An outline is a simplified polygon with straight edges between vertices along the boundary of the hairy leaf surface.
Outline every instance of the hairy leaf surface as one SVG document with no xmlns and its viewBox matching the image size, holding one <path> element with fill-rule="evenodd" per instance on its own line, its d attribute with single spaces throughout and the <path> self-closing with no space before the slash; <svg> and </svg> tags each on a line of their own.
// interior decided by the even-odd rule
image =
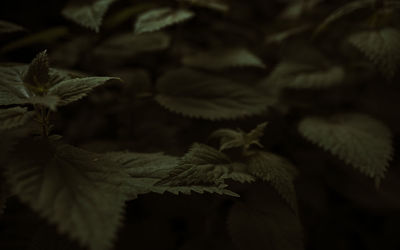
<svg viewBox="0 0 400 250">
<path fill-rule="evenodd" d="M 234 119 L 261 113 L 266 110 L 267 106 L 276 101 L 264 96 L 247 86 L 244 86 L 226 79 L 213 76 L 187 69 L 179 69 L 170 71 L 157 80 L 157 89 L 159 93 L 155 99 L 163 106 L 169 110 L 186 116 L 213 120 L 228 119 Z"/>
<path fill-rule="evenodd" d="M 124 172 L 117 168 L 114 162 L 110 161 L 99 155 L 64 144 L 48 141 L 43 139 L 25 142 L 16 149 L 16 154 L 14 159 L 7 168 L 6 176 L 11 187 L 21 200 L 52 223 L 57 225 L 58 230 L 62 233 L 66 233 L 72 238 L 77 240 L 83 245 L 93 250 L 101 250 L 110 249 L 112 241 L 115 237 L 116 230 L 119 227 L 126 197 L 121 187 L 127 177 Z"/>
<path fill-rule="evenodd" d="M 156 31 L 172 25 L 186 21 L 194 17 L 195 13 L 191 11 L 184 9 L 179 9 L 175 10 L 168 7 L 150 10 L 140 15 L 137 19 L 135 26 L 135 33 L 137 34 Z"/>
<path fill-rule="evenodd" d="M 45 86 L 49 83 L 50 77 L 49 70 L 50 72 L 49 66 L 49 62 L 47 52 L 46 50 L 37 55 L 32 61 L 28 68 L 28 70 L 24 77 L 24 83 L 37 87 Z"/>
<path fill-rule="evenodd" d="M 391 137 L 391 131 L 381 122 L 373 118 L 363 114 L 353 113 L 346 113 L 333 116 L 329 118 L 311 117 L 304 118 L 299 124 L 298 128 L 301 134 L 307 139 L 328 151 L 337 156 L 348 164 L 351 165 L 369 177 L 374 179 L 377 186 L 383 178 L 391 160 L 393 152 Z"/>
</svg>

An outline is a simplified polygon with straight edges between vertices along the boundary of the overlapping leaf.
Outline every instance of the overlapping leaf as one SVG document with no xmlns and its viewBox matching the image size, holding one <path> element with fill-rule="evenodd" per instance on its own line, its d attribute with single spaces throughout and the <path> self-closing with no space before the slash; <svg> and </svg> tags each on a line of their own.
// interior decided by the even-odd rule
<svg viewBox="0 0 400 250">
<path fill-rule="evenodd" d="M 296 194 L 294 186 L 294 179 L 297 173 L 296 169 L 292 166 L 290 162 L 283 158 L 277 155 L 267 152 L 261 151 L 257 151 L 248 159 L 248 172 L 264 181 L 268 182 L 290 206 L 294 211 L 297 211 L 297 201 Z"/>
<path fill-rule="evenodd" d="M 339 66 L 331 66 L 325 67 L 321 65 L 304 64 L 300 63 L 287 61 L 288 62 L 283 62 L 279 63 L 271 73 L 263 84 L 280 88 L 323 88 L 328 87 L 339 84 L 343 81 L 345 74 L 344 69 Z"/>
<path fill-rule="evenodd" d="M 16 107 L 12 107 L 14 108 L 4 109 L 0 109 L 0 130 L 2 130 L 14 128 L 20 126 L 24 124 L 34 116 L 34 112 L 30 111 L 29 112 L 27 108 Z"/>
<path fill-rule="evenodd" d="M 391 137 L 391 131 L 381 122 L 373 118 L 363 114 L 353 113 L 341 114 L 328 118 L 312 117 L 304 118 L 299 124 L 298 128 L 301 134 L 307 139 L 335 155 L 347 163 L 351 165 L 369 177 L 374 179 L 377 186 L 384 177 L 387 168 L 392 157 L 393 151 Z"/>
<path fill-rule="evenodd" d="M 212 183 L 204 184 L 197 184 L 179 183 L 179 185 L 161 184 L 160 181 L 168 177 L 170 172 L 174 170 L 178 165 L 178 158 L 176 157 L 165 155 L 161 153 L 143 153 L 121 152 L 107 153 L 107 157 L 121 165 L 124 170 L 129 174 L 131 178 L 129 182 L 129 196 L 132 200 L 137 197 L 137 195 L 151 192 L 160 193 L 169 192 L 177 195 L 178 193 L 189 194 L 192 192 L 203 193 L 213 193 L 237 196 L 236 194 L 224 188 L 227 186 L 220 183 L 216 185 Z"/>
<path fill-rule="evenodd" d="M 169 110 L 186 116 L 213 120 L 228 119 L 233 119 L 258 114 L 266 110 L 267 107 L 276 101 L 264 96 L 247 86 L 244 86 L 226 79 L 213 76 L 187 69 L 179 69 L 168 72 L 158 80 L 157 85 L 158 94 L 155 99 L 163 106 Z"/>
<path fill-rule="evenodd" d="M 117 0 L 92 0 L 94 1 L 84 0 L 80 1 L 74 0 L 69 3 L 62 11 L 62 14 L 67 18 L 83 26 L 94 30 L 98 32 L 102 23 L 103 17 L 112 3 Z"/>
<path fill-rule="evenodd" d="M 135 33 L 137 34 L 156 31 L 172 25 L 186 21 L 194 17 L 195 13 L 189 10 L 183 9 L 178 9 L 174 10 L 174 9 L 167 7 L 163 7 L 165 8 L 160 8 L 147 11 L 139 16 L 135 24 Z"/>
<path fill-rule="evenodd" d="M 254 181 L 254 178 L 246 172 L 246 168 L 244 164 L 237 162 L 233 162 L 223 153 L 207 145 L 195 143 L 185 155 L 178 161 L 177 166 L 168 173 L 162 180 L 157 183 L 157 185 L 169 185 L 173 186 L 190 185 L 220 185 L 224 186 L 224 179 L 232 179 L 243 183 L 246 182 L 250 182 Z"/>
<path fill-rule="evenodd" d="M 265 66 L 261 59 L 254 54 L 246 48 L 234 48 L 232 49 L 222 49 L 214 51 L 203 52 L 199 52 L 195 54 L 186 56 L 182 60 L 183 64 L 188 66 L 195 67 L 212 70 L 221 70 L 226 68 L 235 67 L 252 67 L 265 68 Z"/>
<path fill-rule="evenodd" d="M 352 34 L 349 38 L 349 42 L 352 44 L 368 57 L 371 61 L 377 65 L 384 75 L 388 78 L 392 78 L 395 74 L 400 64 L 400 32 L 398 29 L 387 27 L 382 29 L 363 31 Z"/>
<path fill-rule="evenodd" d="M 123 183 L 129 178 L 121 169 L 117 168 L 115 163 L 106 159 L 100 155 L 85 151 L 68 145 L 42 139 L 40 140 L 30 140 L 20 145 L 15 151 L 15 155 L 7 167 L 6 176 L 12 190 L 25 203 L 52 223 L 57 225 L 58 230 L 62 233 L 66 233 L 72 238 L 77 240 L 83 245 L 93 250 L 105 250 L 110 248 L 117 229 L 120 223 L 126 197 Z"/>
<path fill-rule="evenodd" d="M 267 123 L 260 124 L 254 129 L 248 133 L 241 130 L 223 129 L 219 129 L 212 133 L 210 137 L 215 138 L 220 138 L 220 151 L 226 150 L 231 148 L 242 147 L 246 150 L 252 145 L 258 145 L 259 147 L 263 147 L 258 140 L 263 136 L 265 127 L 266 127 Z"/>
<path fill-rule="evenodd" d="M 58 97 L 54 96 L 39 96 L 34 94 L 30 87 L 25 84 L 25 80 L 29 67 L 27 64 L 22 66 L 18 66 L 0 67 L 0 105 L 28 104 L 41 104 L 49 107 L 52 109 L 54 109 L 58 101 Z M 59 82 L 70 78 L 67 73 L 58 70 L 50 69 L 49 74 L 48 82 L 47 82 L 49 86 L 53 85 Z"/>
</svg>

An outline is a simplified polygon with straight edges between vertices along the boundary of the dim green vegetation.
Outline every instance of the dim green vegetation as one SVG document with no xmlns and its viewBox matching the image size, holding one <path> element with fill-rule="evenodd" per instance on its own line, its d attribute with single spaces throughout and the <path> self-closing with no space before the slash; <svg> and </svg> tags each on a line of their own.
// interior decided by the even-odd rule
<svg viewBox="0 0 400 250">
<path fill-rule="evenodd" d="M 248 250 L 353 249 L 398 249 L 400 241 L 388 241 L 394 226 L 387 221 L 400 221 L 399 172 L 395 150 L 398 143 L 399 129 L 400 1 L 388 0 L 325 1 L 313 0 L 286 1 L 194 0 L 142 1 L 112 0 L 43 2 L 48 8 L 32 13 L 11 5 L 6 19 L 0 21 L 0 225 L 1 249 L 79 249 L 100 250 L 123 249 L 230 249 Z M 355 221 L 382 219 L 363 228 Z M 357 240 L 349 240 L 347 234 L 357 234 Z M 23 20 L 12 17 L 26 14 Z"/>
</svg>

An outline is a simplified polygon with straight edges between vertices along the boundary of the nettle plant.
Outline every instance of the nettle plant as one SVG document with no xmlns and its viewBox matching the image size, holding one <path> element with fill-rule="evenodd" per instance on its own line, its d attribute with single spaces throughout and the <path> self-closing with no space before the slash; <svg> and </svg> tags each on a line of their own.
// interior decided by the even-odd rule
<svg viewBox="0 0 400 250">
<path fill-rule="evenodd" d="M 326 7 L 324 1 L 233 1 L 211 0 L 139 1 L 94 0 L 69 2 L 61 11 L 64 17 L 96 32 L 96 34 L 77 34 L 68 42 L 37 54 L 30 64 L 5 63 L 0 66 L 0 134 L 2 138 L 0 158 L 0 206 L 3 213 L 8 197 L 15 196 L 57 228 L 58 232 L 92 250 L 111 250 L 119 228 L 124 222 L 125 204 L 141 195 L 152 193 L 192 194 L 215 193 L 233 202 L 226 216 L 226 229 L 234 246 L 240 249 L 303 249 L 303 230 L 301 225 L 302 207 L 311 197 L 296 196 L 296 188 L 308 178 L 320 178 L 322 171 L 311 174 L 320 165 L 330 161 L 329 167 L 351 167 L 366 176 L 379 190 L 394 154 L 393 139 L 397 134 L 393 105 L 389 103 L 383 112 L 374 108 L 389 92 L 398 93 L 398 88 L 391 83 L 399 79 L 400 50 L 399 1 L 379 0 L 345 1 L 341 7 L 338 2 Z M 101 85 L 133 85 L 134 92 L 126 101 L 122 95 L 112 103 L 125 119 L 129 119 L 125 113 L 132 99 L 141 103 L 140 107 L 154 112 L 153 101 L 165 109 L 156 110 L 154 124 L 158 122 L 156 115 L 170 112 L 188 121 L 196 135 L 185 138 L 191 145 L 183 149 L 180 143 L 173 144 L 184 154 L 178 155 L 157 152 L 120 150 L 99 153 L 71 145 L 55 127 L 66 106 L 80 100 Z M 8 43 L 1 48 L 2 54 L 38 43 L 56 41 L 70 32 L 66 27 L 55 27 Z M 1 34 L 20 32 L 24 28 L 6 21 L 0 21 Z M 117 77 L 88 76 L 84 70 Z M 125 24 L 134 19 L 134 30 L 125 31 Z M 54 61 L 67 69 L 50 68 L 49 61 Z M 262 12 L 270 7 L 278 13 Z M 74 107 L 84 106 L 87 102 L 77 102 Z M 156 144 L 157 140 L 148 139 L 147 143 Z M 163 132 L 161 124 L 154 127 Z M 297 184 L 296 177 L 304 180 Z M 100 30 L 104 27 L 106 36 Z"/>
</svg>

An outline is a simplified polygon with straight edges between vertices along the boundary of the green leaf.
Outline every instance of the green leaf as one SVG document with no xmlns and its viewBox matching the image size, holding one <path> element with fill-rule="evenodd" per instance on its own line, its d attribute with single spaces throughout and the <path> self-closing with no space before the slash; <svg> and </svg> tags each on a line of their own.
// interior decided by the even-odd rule
<svg viewBox="0 0 400 250">
<path fill-rule="evenodd" d="M 383 74 L 388 78 L 393 78 L 397 70 L 400 63 L 400 30 L 389 27 L 380 29 L 365 31 L 358 32 L 353 34 L 348 38 L 349 42 L 357 48 L 369 58 L 373 63 L 377 65 Z"/>
<path fill-rule="evenodd" d="M 169 110 L 190 117 L 207 119 L 212 120 L 229 119 L 233 119 L 262 113 L 266 110 L 267 106 L 272 104 L 276 101 L 262 95 L 248 86 L 241 85 L 226 79 L 213 76 L 187 69 L 179 69 L 168 72 L 157 80 L 157 89 L 159 93 L 156 97 L 157 102 Z"/>
<path fill-rule="evenodd" d="M 4 109 L 0 109 L 0 130 L 4 130 L 14 128 L 20 126 L 24 124 L 29 120 L 32 119 L 35 113 L 31 111 L 30 110 L 29 112 L 27 108 L 16 107 L 12 107 L 14 108 Z"/>
<path fill-rule="evenodd" d="M 65 105 L 78 100 L 86 96 L 91 90 L 112 80 L 119 80 L 118 78 L 112 77 L 86 77 L 82 78 L 78 78 L 66 80 L 59 83 L 50 88 L 48 94 L 57 96 L 61 99 L 59 105 Z"/>
<path fill-rule="evenodd" d="M 291 19 L 289 20 L 299 19 L 304 13 L 304 12 L 312 10 L 315 6 L 322 2 L 321 0 L 294 0 L 296 1 L 292 1 L 288 2 L 288 6 L 284 9 L 282 13 L 280 13 L 279 17 L 283 19 Z"/>
<path fill-rule="evenodd" d="M 65 233 L 85 246 L 93 250 L 103 250 L 110 249 L 121 221 L 121 215 L 124 209 L 125 196 L 124 191 L 121 187 L 128 177 L 124 172 L 117 168 L 115 163 L 106 159 L 100 155 L 89 152 L 65 144 L 39 139 L 22 143 L 16 150 L 13 159 L 7 167 L 6 176 L 11 188 L 23 202 L 29 205 L 32 209 L 57 226 L 60 233 Z"/>
<path fill-rule="evenodd" d="M 179 9 L 175 10 L 168 7 L 163 7 L 165 8 L 160 8 L 147 11 L 139 16 L 135 24 L 135 33 L 137 34 L 156 31 L 172 25 L 186 21 L 194 17 L 195 13 L 191 11 L 184 9 Z"/>
<path fill-rule="evenodd" d="M 178 0 L 176 1 L 183 2 L 196 6 L 203 7 L 223 12 L 227 12 L 229 9 L 229 7 L 225 1 L 219 0 Z"/>
<path fill-rule="evenodd" d="M 242 147 L 246 150 L 252 145 L 257 145 L 260 147 L 264 147 L 260 144 L 259 139 L 263 136 L 265 128 L 267 124 L 266 122 L 260 124 L 254 129 L 247 133 L 241 130 L 224 129 L 220 129 L 213 132 L 210 137 L 213 138 L 220 138 L 220 151 L 233 148 Z"/>
<path fill-rule="evenodd" d="M 182 60 L 183 64 L 188 66 L 195 67 L 212 70 L 221 70 L 226 68 L 235 67 L 252 67 L 265 68 L 265 66 L 260 58 L 253 54 L 252 52 L 245 48 L 235 48 L 231 49 L 221 49 L 213 51 L 203 52 L 199 52 L 195 54 L 186 56 Z"/>
<path fill-rule="evenodd" d="M 9 21 L 0 20 L 0 34 L 11 33 L 19 32 L 24 31 L 26 29 L 21 26 L 14 23 L 8 22 Z"/>
<path fill-rule="evenodd" d="M 301 33 L 302 33 L 310 28 L 310 26 L 309 24 L 306 24 L 302 25 L 294 27 L 284 30 L 280 30 L 280 31 L 276 33 L 270 34 L 266 37 L 266 43 L 273 43 L 280 44 L 286 40 Z"/>
<path fill-rule="evenodd" d="M 295 189 L 294 184 L 294 179 L 297 173 L 296 169 L 292 165 L 289 161 L 277 155 L 267 152 L 257 151 L 252 154 L 248 160 L 248 172 L 264 181 L 268 182 L 290 206 L 294 211 L 297 211 L 297 201 Z"/>
<path fill-rule="evenodd" d="M 55 27 L 52 27 L 45 30 L 24 36 L 21 39 L 15 40 L 5 45 L 0 48 L 0 53 L 5 53 L 13 51 L 19 49 L 39 44 L 49 44 L 60 39 L 61 38 L 66 36 L 69 32 L 68 28 L 64 26 L 59 26 Z"/>
<path fill-rule="evenodd" d="M 226 189 L 225 190 L 226 185 L 216 185 L 212 184 L 206 185 L 191 185 L 184 184 L 176 186 L 177 185 L 163 185 L 158 183 L 163 179 L 168 177 L 170 172 L 176 168 L 178 164 L 178 158 L 176 157 L 165 155 L 162 153 L 144 153 L 122 152 L 114 152 L 110 153 L 107 153 L 107 157 L 121 165 L 124 168 L 131 178 L 129 182 L 129 199 L 135 199 L 140 194 L 145 194 L 150 192 L 161 193 L 169 192 L 178 195 L 179 193 L 188 194 L 192 192 L 202 193 L 206 192 L 211 193 L 225 194 L 227 195 L 236 196 L 238 195 Z"/>
<path fill-rule="evenodd" d="M 24 83 L 37 87 L 43 87 L 47 85 L 50 79 L 49 70 L 49 62 L 47 52 L 46 50 L 37 55 L 33 60 L 29 66 L 28 70 L 24 77 Z"/>
<path fill-rule="evenodd" d="M 319 34 L 319 33 L 327 28 L 327 26 L 341 18 L 363 8 L 373 7 L 376 0 L 355 0 L 357 1 L 352 1 L 344 5 L 336 10 L 323 20 L 323 22 L 319 25 L 318 26 L 314 32 L 314 36 Z"/>
<path fill-rule="evenodd" d="M 245 166 L 238 162 L 233 162 L 223 153 L 213 148 L 203 144 L 195 143 L 185 155 L 181 158 L 179 160 L 176 167 L 171 170 L 162 180 L 157 183 L 157 185 L 182 186 L 189 185 L 215 185 L 225 187 L 224 180 L 227 179 L 232 179 L 243 183 L 246 182 L 250 182 L 254 181 L 254 178 L 245 172 Z M 232 191 L 230 195 L 233 195 Z"/>
<path fill-rule="evenodd" d="M 154 33 L 149 33 L 137 35 L 131 33 L 127 33 L 115 36 L 105 41 L 99 46 L 94 50 L 94 54 L 107 58 L 129 59 L 141 53 L 158 51 L 166 49 L 169 47 L 171 39 L 166 33 L 160 32 L 152 32 Z"/>
<path fill-rule="evenodd" d="M 229 234 L 236 249 L 241 250 L 258 250 L 262 249 L 275 250 L 304 250 L 303 241 L 303 230 L 299 219 L 276 195 L 271 192 L 265 192 L 264 187 L 258 186 L 253 186 L 253 192 L 247 193 L 243 202 L 236 202 L 231 209 L 227 218 L 227 227 Z"/>
<path fill-rule="evenodd" d="M 62 15 L 67 18 L 83 26 L 91 29 L 97 32 L 99 32 L 100 27 L 102 23 L 103 17 L 105 15 L 111 4 L 115 2 L 115 0 L 104 0 L 82 1 L 75 1 L 70 2 L 62 11 Z"/>
<path fill-rule="evenodd" d="M 285 61 L 278 64 L 268 77 L 262 84 L 265 84 L 267 86 L 271 86 L 281 88 L 324 88 L 340 84 L 344 79 L 345 73 L 343 68 L 339 66 L 321 65 L 316 65 L 300 63 L 296 62 Z"/>
<path fill-rule="evenodd" d="M 386 127 L 383 123 L 367 115 L 355 113 L 347 113 L 333 116 L 329 118 L 311 117 L 304 118 L 298 125 L 299 132 L 307 139 L 328 151 L 337 156 L 348 164 L 359 170 L 370 178 L 374 178 L 377 187 L 383 178 L 391 160 L 393 152 L 391 137 L 392 137 L 390 129 Z"/>
<path fill-rule="evenodd" d="M 231 161 L 226 155 L 213 148 L 203 144 L 194 143 L 187 154 L 183 156 L 178 163 L 177 167 L 170 171 L 168 177 L 159 182 L 159 184 L 168 184 L 173 186 L 184 185 L 209 184 L 223 184 L 225 175 L 232 171 Z"/>
</svg>

